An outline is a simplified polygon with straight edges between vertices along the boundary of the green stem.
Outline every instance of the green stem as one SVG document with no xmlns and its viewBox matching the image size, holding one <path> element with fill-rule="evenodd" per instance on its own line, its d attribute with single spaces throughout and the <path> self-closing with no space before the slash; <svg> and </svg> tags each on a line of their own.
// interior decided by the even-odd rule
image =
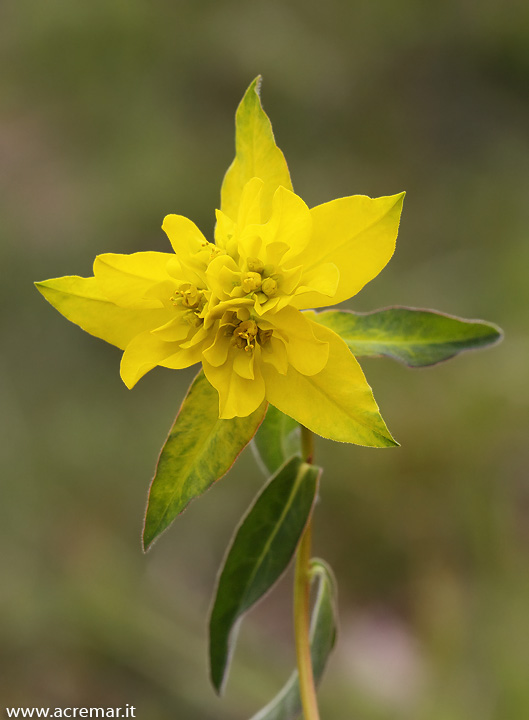
<svg viewBox="0 0 529 720">
<path fill-rule="evenodd" d="M 294 624 L 297 664 L 299 677 L 300 693 L 305 720 L 319 720 L 319 714 L 311 660 L 309 632 L 310 628 L 310 567 L 311 545 L 311 518 L 309 518 L 297 551 L 295 572 L 294 591 Z M 313 436 L 310 430 L 302 426 L 302 445 L 303 455 L 306 462 L 312 463 L 314 448 Z"/>
</svg>

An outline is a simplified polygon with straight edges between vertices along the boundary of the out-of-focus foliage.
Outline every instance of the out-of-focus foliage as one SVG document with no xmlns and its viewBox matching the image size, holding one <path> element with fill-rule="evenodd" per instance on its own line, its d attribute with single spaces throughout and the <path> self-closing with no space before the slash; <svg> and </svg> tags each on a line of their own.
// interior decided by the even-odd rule
<svg viewBox="0 0 529 720">
<path fill-rule="evenodd" d="M 484 317 L 505 329 L 505 343 L 487 352 L 468 354 L 432 369 L 413 371 L 381 358 L 361 362 L 400 449 L 374 450 L 318 442 L 316 461 L 325 468 L 315 518 L 315 553 L 328 559 L 339 580 L 341 634 L 320 690 L 323 717 L 425 720 L 524 717 L 529 714 L 528 432 L 529 182 L 529 8 L 522 1 L 472 3 L 269 2 L 45 2 L 7 0 L 0 12 L 0 96 L 2 324 L 0 395 L 2 426 L 0 697 L 5 705 L 44 706 L 136 705 L 138 717 L 245 720 L 279 690 L 293 667 L 289 587 L 281 587 L 245 620 L 225 699 L 219 701 L 207 685 L 205 619 L 218 568 L 234 526 L 263 482 L 248 451 L 232 472 L 185 512 L 146 557 L 141 554 L 140 531 L 147 488 L 162 441 L 195 372 L 156 371 L 129 393 L 118 378 L 119 353 L 70 326 L 44 304 L 31 284 L 36 279 L 75 272 L 88 276 L 96 253 L 169 249 L 159 224 L 168 212 L 185 214 L 212 235 L 219 183 L 233 155 L 233 110 L 250 80 L 261 72 L 278 145 L 287 153 L 295 190 L 311 205 L 358 192 L 373 196 L 408 191 L 396 254 L 386 269 L 348 307 L 363 312 L 390 304 L 430 307 L 465 317 Z"/>
</svg>

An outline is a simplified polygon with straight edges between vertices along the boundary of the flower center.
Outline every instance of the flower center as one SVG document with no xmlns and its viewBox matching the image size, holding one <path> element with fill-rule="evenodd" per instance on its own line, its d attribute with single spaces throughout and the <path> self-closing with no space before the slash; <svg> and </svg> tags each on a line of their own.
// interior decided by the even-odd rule
<svg viewBox="0 0 529 720">
<path fill-rule="evenodd" d="M 263 261 L 256 257 L 248 257 L 246 261 L 247 272 L 242 272 L 240 278 L 240 284 L 245 295 L 250 295 L 255 294 L 260 303 L 264 304 L 271 298 L 276 296 L 279 292 L 279 287 L 281 280 L 281 276 L 275 272 L 275 268 L 271 265 L 265 265 Z"/>
<path fill-rule="evenodd" d="M 232 342 L 238 349 L 244 349 L 247 353 L 253 350 L 255 346 L 255 341 L 258 331 L 258 325 L 252 320 L 247 320 L 240 323 L 234 330 Z"/>
<path fill-rule="evenodd" d="M 257 322 L 252 319 L 241 320 L 237 317 L 237 313 L 233 313 L 232 317 L 227 319 L 226 326 L 226 335 L 231 336 L 231 344 L 236 348 L 245 350 L 245 352 L 252 352 L 255 348 L 256 343 L 262 346 L 269 342 L 273 332 L 271 329 L 265 330 L 258 326 Z"/>
</svg>

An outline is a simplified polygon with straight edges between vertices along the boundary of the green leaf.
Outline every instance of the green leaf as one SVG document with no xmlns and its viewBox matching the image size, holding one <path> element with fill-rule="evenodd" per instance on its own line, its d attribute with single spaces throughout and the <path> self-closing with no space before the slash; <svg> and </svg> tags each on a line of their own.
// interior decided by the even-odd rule
<svg viewBox="0 0 529 720">
<path fill-rule="evenodd" d="M 317 491 L 320 468 L 302 462 L 300 458 L 294 457 L 273 476 L 261 492 L 243 520 L 236 533 L 221 572 L 210 620 L 210 666 L 212 682 L 218 693 L 222 691 L 234 642 L 234 631 L 243 614 L 269 590 L 288 567 L 310 515 Z"/>
<path fill-rule="evenodd" d="M 269 405 L 266 415 L 253 440 L 252 447 L 266 474 L 274 474 L 286 460 L 294 455 L 301 455 L 301 434 L 299 424 L 293 419 L 283 413 L 273 406 Z"/>
<path fill-rule="evenodd" d="M 502 336 L 501 330 L 495 325 L 479 320 L 467 320 L 435 311 L 401 307 L 392 307 L 364 314 L 347 311 L 327 311 L 313 314 L 312 319 L 334 331 L 341 336 L 356 357 L 388 356 L 412 367 L 419 367 L 432 365 L 455 356 L 463 351 L 485 347 L 499 341 Z"/>
<path fill-rule="evenodd" d="M 262 405 L 248 417 L 228 419 L 218 419 L 218 394 L 200 371 L 190 388 L 159 457 L 155 475 L 150 488 L 143 535 L 144 549 L 148 549 L 157 536 L 167 528 L 177 515 L 183 511 L 191 500 L 203 493 L 229 470 L 240 453 L 254 435 L 266 412 L 266 404 Z"/>
<path fill-rule="evenodd" d="M 315 558 L 311 563 L 312 577 L 318 581 L 317 595 L 312 613 L 310 635 L 312 665 L 315 682 L 318 683 L 322 676 L 330 653 L 334 646 L 336 638 L 337 617 L 336 606 L 336 586 L 332 572 L 325 562 Z M 293 720 L 301 714 L 302 706 L 299 689 L 299 677 L 296 669 L 283 688 L 270 703 L 251 718 L 251 720 Z"/>
</svg>

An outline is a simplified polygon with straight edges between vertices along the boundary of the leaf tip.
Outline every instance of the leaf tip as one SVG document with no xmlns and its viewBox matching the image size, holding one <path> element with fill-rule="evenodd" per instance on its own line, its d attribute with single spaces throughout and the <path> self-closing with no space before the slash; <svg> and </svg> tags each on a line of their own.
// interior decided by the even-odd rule
<svg viewBox="0 0 529 720">
<path fill-rule="evenodd" d="M 147 532 L 147 528 L 144 526 L 143 532 L 141 537 L 142 551 L 146 555 L 151 548 L 155 538 L 152 534 Z"/>
<path fill-rule="evenodd" d="M 45 293 L 48 287 L 48 281 L 36 281 L 33 283 L 37 290 L 43 295 L 45 295 Z"/>
<path fill-rule="evenodd" d="M 215 677 L 211 673 L 210 677 L 210 681 L 217 696 L 220 697 L 223 695 L 225 687 L 225 674 L 219 678 Z"/>
<path fill-rule="evenodd" d="M 400 443 L 396 440 L 393 437 L 387 430 L 387 434 L 381 435 L 383 444 L 382 444 L 377 447 L 384 447 L 390 448 L 397 447 L 401 447 Z"/>
<path fill-rule="evenodd" d="M 491 330 L 491 340 L 490 345 L 497 344 L 503 341 L 504 337 L 504 332 L 501 327 L 493 323 L 488 323 Z"/>
<path fill-rule="evenodd" d="M 159 523 L 154 522 L 150 512 L 150 497 L 149 499 L 145 513 L 145 514 L 141 539 L 142 548 L 145 555 L 152 547 L 159 536 L 167 527 L 160 527 Z"/>
<path fill-rule="evenodd" d="M 404 201 L 406 195 L 406 191 L 403 191 L 393 196 L 395 200 L 394 206 L 402 211 L 402 209 Z"/>
<path fill-rule="evenodd" d="M 237 110 L 236 117 L 242 119 L 244 113 L 249 111 L 252 112 L 264 112 L 261 100 L 262 75 L 259 74 L 255 77 L 246 90 Z"/>
<path fill-rule="evenodd" d="M 231 663 L 231 657 L 233 650 L 233 632 L 237 633 L 238 623 L 235 623 L 229 631 L 224 643 L 222 640 L 218 642 L 219 639 L 216 634 L 216 627 L 214 619 L 215 606 L 213 606 L 210 616 L 209 625 L 209 673 L 210 681 L 216 694 L 220 697 L 223 695 L 228 675 L 228 670 Z"/>
</svg>

